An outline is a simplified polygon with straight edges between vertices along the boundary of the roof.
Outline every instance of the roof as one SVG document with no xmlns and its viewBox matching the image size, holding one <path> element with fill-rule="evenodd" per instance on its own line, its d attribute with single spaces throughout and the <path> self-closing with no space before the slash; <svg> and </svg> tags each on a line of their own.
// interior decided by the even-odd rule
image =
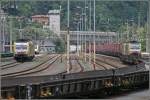
<svg viewBox="0 0 150 100">
<path fill-rule="evenodd" d="M 52 47 L 57 46 L 50 40 L 45 40 L 41 42 L 40 41 L 40 46 L 50 46 Z M 44 43 L 43 44 L 43 42 L 44 42 Z"/>
<path fill-rule="evenodd" d="M 107 32 L 95 31 L 97 32 L 89 31 L 70 31 L 70 34 L 75 34 L 79 33 L 81 35 L 93 35 L 96 34 L 94 35 L 107 36 L 116 36 L 116 32 Z M 67 31 L 62 31 L 59 33 L 63 34 L 67 34 Z"/>
<path fill-rule="evenodd" d="M 31 17 L 34 18 L 39 18 L 43 17 L 44 18 L 48 18 L 48 16 L 46 15 L 35 15 Z"/>
<path fill-rule="evenodd" d="M 29 39 L 20 39 L 16 40 L 16 42 L 23 42 L 32 41 Z"/>
<path fill-rule="evenodd" d="M 59 14 L 60 12 L 60 10 L 55 10 L 57 9 L 53 10 L 49 10 L 48 14 Z"/>
</svg>

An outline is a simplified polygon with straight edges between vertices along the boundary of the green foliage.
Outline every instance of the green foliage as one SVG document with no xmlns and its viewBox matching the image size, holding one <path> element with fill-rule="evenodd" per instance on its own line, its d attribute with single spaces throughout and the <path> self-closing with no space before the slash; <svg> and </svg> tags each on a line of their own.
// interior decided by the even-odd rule
<svg viewBox="0 0 150 100">
<path fill-rule="evenodd" d="M 97 0 L 96 3 L 96 30 L 99 31 L 115 31 L 115 32 L 119 30 L 120 25 L 124 24 L 129 20 L 133 19 L 135 24 L 138 24 L 138 16 L 140 16 L 140 22 L 141 26 L 144 26 L 147 20 L 146 18 L 147 16 L 148 6 L 148 2 L 146 1 L 101 1 Z M 40 14 L 47 14 L 49 10 L 55 9 L 59 9 L 61 4 L 62 11 L 61 12 L 61 30 L 63 30 L 67 29 L 67 2 L 66 0 L 62 1 L 58 1 L 16 1 L 16 5 L 19 7 L 14 12 L 18 13 L 15 15 L 30 17 L 33 15 Z M 78 26 L 73 23 L 76 16 L 76 13 L 80 13 L 78 14 L 81 15 L 81 9 L 77 9 L 77 6 L 84 8 L 85 4 L 84 0 L 82 2 L 82 0 L 80 1 L 70 1 L 70 29 L 72 30 L 76 30 Z M 87 27 L 89 27 L 89 5 L 90 1 L 87 0 L 87 5 L 88 7 L 87 12 L 86 10 L 88 20 L 87 21 Z M 92 27 L 93 25 L 93 0 L 92 2 Z M 3 0 L 3 4 L 5 5 L 9 2 L 7 0 L 7 2 Z M 11 5 L 12 4 L 13 6 L 13 2 L 9 1 Z M 11 14 L 12 11 L 9 9 L 11 11 L 7 11 Z M 131 23 L 132 22 L 128 23 L 131 24 Z M 109 22 L 108 20 L 109 18 Z"/>
<path fill-rule="evenodd" d="M 54 44 L 56 45 L 55 49 L 57 53 L 63 53 L 65 50 L 65 45 L 63 41 L 64 40 L 59 39 L 61 38 L 56 38 L 58 39 L 54 40 Z"/>
<path fill-rule="evenodd" d="M 48 29 L 44 29 L 40 26 L 42 25 L 38 23 L 33 22 L 35 23 L 31 23 L 28 27 L 27 25 L 24 29 L 24 32 L 27 37 L 25 38 L 35 39 L 33 40 L 38 40 L 44 38 L 48 37 L 46 38 L 48 38 L 53 35 L 55 34 L 50 30 Z"/>
<path fill-rule="evenodd" d="M 13 53 L 8 53 L 10 52 L 6 53 L 0 53 L 0 57 L 2 58 L 9 57 L 13 57 Z"/>
<path fill-rule="evenodd" d="M 32 14 L 32 5 L 30 3 L 26 2 L 20 2 L 20 4 L 18 6 L 19 15 L 21 16 L 25 16 L 30 17 Z"/>
<path fill-rule="evenodd" d="M 141 47 L 142 51 L 146 51 L 146 36 L 147 30 L 147 26 L 146 25 L 143 27 L 141 27 L 137 29 L 137 31 L 140 37 Z"/>
<path fill-rule="evenodd" d="M 147 31 L 146 27 L 148 7 L 148 2 L 146 1 L 102 1 L 96 0 L 96 31 L 112 31 L 120 33 L 119 35 L 120 35 L 127 32 L 126 22 L 128 21 L 129 27 L 129 31 L 130 35 L 134 34 L 138 34 L 139 37 L 142 44 L 142 50 L 145 50 L 145 35 Z M 48 30 L 43 31 L 42 26 L 36 23 L 31 23 L 31 25 L 28 25 L 28 23 L 27 19 L 32 17 L 30 16 L 34 15 L 39 14 L 47 14 L 49 10 L 58 9 L 59 9 L 61 4 L 61 30 L 66 30 L 67 28 L 67 2 L 66 0 L 54 1 L 34 1 L 30 0 L 32 1 L 25 1 L 19 2 L 21 1 L 16 1 L 16 6 L 17 4 L 18 8 L 14 10 L 8 9 L 5 10 L 9 13 L 7 14 L 13 14 L 17 16 L 25 16 L 25 18 L 20 21 L 16 19 L 14 19 L 14 27 L 19 28 L 21 23 L 22 28 L 25 28 L 25 31 L 33 36 L 38 35 L 35 37 L 40 37 L 41 35 L 45 37 L 49 37 L 49 36 L 54 34 Z M 70 0 L 70 30 L 72 31 L 77 30 L 77 24 L 73 23 L 75 22 L 74 18 L 79 20 L 79 16 L 76 15 L 77 12 L 80 16 L 81 14 L 82 10 L 81 9 L 77 9 L 77 6 L 79 6 L 83 9 L 85 7 L 85 3 L 84 0 L 74 1 Z M 87 18 L 88 18 L 87 23 L 87 30 L 89 27 L 89 10 L 90 0 L 86 0 L 87 2 L 88 9 L 86 10 Z M 9 5 L 13 5 L 13 2 L 11 1 L 6 0 L 2 0 L 2 5 L 5 5 L 7 9 L 8 7 L 9 9 Z M 91 20 L 92 22 L 92 31 L 93 29 L 93 0 L 91 0 L 92 12 Z M 61 40 L 59 40 L 55 43 L 59 46 L 57 47 L 63 48 L 62 43 L 61 45 Z M 140 27 L 138 27 L 138 23 L 140 23 Z M 59 52 L 59 48 L 55 48 L 58 50 Z M 134 26 L 133 28 L 133 24 L 134 22 Z"/>
</svg>

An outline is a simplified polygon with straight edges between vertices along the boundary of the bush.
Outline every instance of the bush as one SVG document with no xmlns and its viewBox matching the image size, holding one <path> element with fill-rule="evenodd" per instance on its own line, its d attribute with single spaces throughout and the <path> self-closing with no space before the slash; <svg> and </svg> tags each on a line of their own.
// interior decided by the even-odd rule
<svg viewBox="0 0 150 100">
<path fill-rule="evenodd" d="M 9 57 L 13 57 L 13 53 L 2 53 L 0 54 L 1 58 Z"/>
</svg>

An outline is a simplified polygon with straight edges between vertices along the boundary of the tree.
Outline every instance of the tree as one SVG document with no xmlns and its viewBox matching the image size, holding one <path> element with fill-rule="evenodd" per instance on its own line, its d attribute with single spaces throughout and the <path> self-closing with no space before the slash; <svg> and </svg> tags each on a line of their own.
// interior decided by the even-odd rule
<svg viewBox="0 0 150 100">
<path fill-rule="evenodd" d="M 58 37 L 55 41 L 54 39 L 54 45 L 55 43 L 56 47 L 55 49 L 57 53 L 63 53 L 65 50 L 65 44 L 63 40 L 59 38 Z"/>
</svg>

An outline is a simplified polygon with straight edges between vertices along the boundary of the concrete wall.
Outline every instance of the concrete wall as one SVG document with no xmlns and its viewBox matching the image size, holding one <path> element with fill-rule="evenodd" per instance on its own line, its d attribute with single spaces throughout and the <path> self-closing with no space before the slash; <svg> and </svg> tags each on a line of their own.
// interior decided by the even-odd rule
<svg viewBox="0 0 150 100">
<path fill-rule="evenodd" d="M 58 35 L 60 35 L 60 11 L 58 10 L 50 10 L 48 14 L 49 18 L 49 26 L 50 30 L 51 30 Z"/>
</svg>

